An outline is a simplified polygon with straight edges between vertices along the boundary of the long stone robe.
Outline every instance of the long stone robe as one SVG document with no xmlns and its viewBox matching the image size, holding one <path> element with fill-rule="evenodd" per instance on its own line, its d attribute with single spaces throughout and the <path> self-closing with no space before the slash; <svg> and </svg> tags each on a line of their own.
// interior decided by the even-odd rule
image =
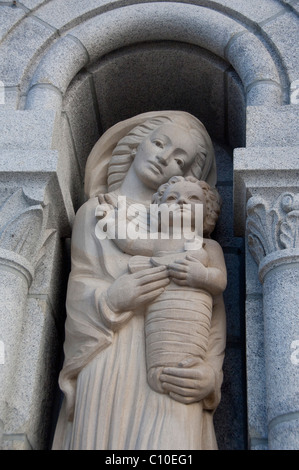
<svg viewBox="0 0 299 470">
<path fill-rule="evenodd" d="M 72 267 L 68 285 L 67 302 L 66 336 L 64 348 L 65 358 L 59 381 L 64 397 L 54 438 L 53 449 L 140 450 L 217 449 L 213 423 L 213 414 L 219 402 L 225 344 L 225 313 L 222 296 L 215 298 L 214 303 L 211 329 L 206 360 L 215 371 L 215 391 L 203 401 L 187 405 L 177 402 L 166 394 L 161 394 L 152 390 L 147 383 L 145 353 L 144 320 L 144 308 L 115 315 L 106 303 L 106 291 L 115 279 L 127 272 L 130 256 L 121 252 L 111 239 L 99 240 L 95 234 L 97 198 L 90 198 L 77 212 L 72 239 Z"/>
</svg>

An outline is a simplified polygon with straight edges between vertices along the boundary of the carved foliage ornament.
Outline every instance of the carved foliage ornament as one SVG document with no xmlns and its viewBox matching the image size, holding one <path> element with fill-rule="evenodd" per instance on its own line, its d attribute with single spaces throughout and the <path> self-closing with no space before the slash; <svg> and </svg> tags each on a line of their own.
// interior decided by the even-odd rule
<svg viewBox="0 0 299 470">
<path fill-rule="evenodd" d="M 18 257 L 19 262 L 26 261 L 34 268 L 40 263 L 45 253 L 47 242 L 54 231 L 47 229 L 48 218 L 49 214 L 49 207 L 42 204 L 27 197 L 21 188 L 10 195 L 0 206 L 0 238 L 1 262 L 6 264 L 6 255 L 9 259 L 9 253 L 15 253 Z"/>
<path fill-rule="evenodd" d="M 277 198 L 273 205 L 268 204 L 263 198 L 252 196 L 247 203 L 247 224 L 248 242 L 251 253 L 258 265 L 263 258 L 273 252 L 285 249 L 299 249 L 299 193 L 288 193 L 286 192 Z"/>
</svg>

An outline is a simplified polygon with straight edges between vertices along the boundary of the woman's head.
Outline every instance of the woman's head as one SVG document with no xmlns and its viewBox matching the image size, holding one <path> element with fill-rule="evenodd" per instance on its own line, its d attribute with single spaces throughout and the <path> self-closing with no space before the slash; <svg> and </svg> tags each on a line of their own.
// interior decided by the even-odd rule
<svg viewBox="0 0 299 470">
<path fill-rule="evenodd" d="M 199 180 L 202 176 L 208 153 L 203 140 L 202 129 L 195 118 L 187 116 L 168 117 L 164 116 L 148 120 L 136 127 L 120 140 L 114 149 L 108 169 L 108 190 L 112 191 L 118 188 L 121 184 L 132 165 L 138 178 L 148 187 L 155 189 L 161 184 L 167 181 L 173 176 L 191 174 Z"/>
<path fill-rule="evenodd" d="M 196 146 L 195 150 L 191 156 L 192 164 L 188 164 L 183 170 L 183 175 L 192 175 L 199 179 L 205 180 L 213 187 L 216 183 L 216 170 L 214 150 L 211 140 L 203 124 L 196 118 L 190 114 L 182 111 L 156 111 L 137 115 L 124 121 L 119 122 L 106 131 L 94 146 L 88 158 L 85 171 L 85 192 L 88 198 L 109 191 L 114 191 L 121 186 L 142 142 L 163 126 L 168 125 L 174 126 L 181 133 L 187 133 L 182 142 L 189 142 L 182 147 L 188 146 L 187 154 L 191 147 Z M 171 174 L 167 175 L 165 181 L 171 176 L 182 173 L 178 173 L 173 169 Z M 159 186 L 160 182 L 156 182 L 155 189 Z"/>
<path fill-rule="evenodd" d="M 189 204 L 192 206 L 195 204 L 203 204 L 204 208 L 203 213 L 203 236 L 209 236 L 214 229 L 220 213 L 221 205 L 221 199 L 219 193 L 215 188 L 211 188 L 205 181 L 199 180 L 191 176 L 187 177 L 178 176 L 174 176 L 166 183 L 160 186 L 157 191 L 153 196 L 152 203 L 160 205 L 161 204 Z"/>
</svg>

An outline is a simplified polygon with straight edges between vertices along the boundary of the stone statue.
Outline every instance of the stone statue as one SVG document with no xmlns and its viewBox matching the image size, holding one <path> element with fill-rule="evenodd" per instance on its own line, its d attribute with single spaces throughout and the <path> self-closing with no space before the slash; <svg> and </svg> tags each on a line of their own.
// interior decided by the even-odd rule
<svg viewBox="0 0 299 470">
<path fill-rule="evenodd" d="M 210 235 L 214 228 L 220 211 L 220 198 L 216 190 L 212 190 L 208 184 L 193 177 L 174 176 L 166 183 L 161 185 L 153 196 L 152 202 L 159 205 L 166 204 L 173 210 L 165 213 L 160 219 L 161 232 L 164 236 L 136 238 L 119 238 L 115 235 L 118 231 L 117 223 L 120 219 L 115 216 L 112 204 L 110 215 L 112 222 L 109 235 L 123 252 L 133 255 L 129 262 L 129 270 L 133 273 L 154 266 L 167 266 L 171 282 L 163 292 L 147 306 L 145 314 L 145 340 L 148 383 L 157 392 L 164 393 L 161 375 L 165 367 L 181 365 L 187 361 L 191 365 L 190 359 L 194 359 L 194 363 L 205 360 L 209 336 L 213 302 L 213 296 L 221 294 L 226 287 L 226 269 L 222 249 L 218 243 L 210 239 Z M 196 232 L 194 204 L 203 204 L 204 222 L 199 227 L 203 233 Z M 105 208 L 101 203 L 96 210 L 96 215 L 101 217 L 105 214 L 105 222 L 109 222 Z M 201 239 L 202 234 L 208 238 Z M 151 257 L 143 256 L 147 253 Z"/>
<path fill-rule="evenodd" d="M 121 247 L 119 239 L 101 238 L 97 236 L 97 227 L 100 206 L 107 203 L 116 209 L 119 196 L 125 196 L 128 204 L 139 203 L 149 208 L 154 192 L 163 202 L 172 186 L 188 182 L 187 186 L 179 188 L 183 196 L 189 186 L 196 187 L 197 200 L 203 204 L 205 223 L 209 204 L 204 193 L 213 193 L 217 205 L 215 158 L 211 141 L 202 123 L 188 113 L 175 111 L 145 113 L 115 125 L 101 137 L 90 154 L 86 168 L 85 189 L 89 199 L 77 212 L 72 238 L 72 266 L 68 287 L 65 350 L 65 359 L 59 381 L 64 397 L 53 444 L 53 449 L 151 449 L 217 449 L 213 423 L 213 414 L 219 402 L 226 334 L 225 311 L 222 294 L 227 279 L 222 251 L 217 243 L 209 238 L 210 227 L 198 242 L 192 252 L 185 249 L 189 242 L 185 240 L 168 240 L 168 245 L 159 245 L 156 240 L 136 240 L 128 249 Z M 198 344 L 182 355 L 173 341 L 176 357 L 172 363 L 165 358 L 174 352 L 166 350 L 161 362 L 147 370 L 149 354 L 158 358 L 159 354 L 151 354 L 146 319 L 150 318 L 150 309 L 157 309 L 164 316 L 163 296 L 169 296 L 173 285 L 180 294 L 169 303 L 170 310 L 175 314 L 167 328 L 175 328 L 175 321 L 183 320 L 184 342 L 191 333 Z M 188 306 L 182 304 L 185 286 L 192 290 L 192 295 L 201 296 L 201 305 L 188 321 Z M 194 330 L 206 329 L 202 339 L 196 340 L 191 322 L 200 320 L 207 313 L 207 325 L 194 326 Z M 174 182 L 171 178 L 191 177 Z M 163 334 L 160 344 L 165 345 Z"/>
</svg>

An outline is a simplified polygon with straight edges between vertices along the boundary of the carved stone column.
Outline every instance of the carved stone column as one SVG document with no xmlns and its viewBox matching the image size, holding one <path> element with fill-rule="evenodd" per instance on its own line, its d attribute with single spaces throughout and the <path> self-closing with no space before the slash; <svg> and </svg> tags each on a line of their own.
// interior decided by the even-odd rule
<svg viewBox="0 0 299 470">
<path fill-rule="evenodd" d="M 255 195 L 249 199 L 247 205 L 247 232 L 249 249 L 259 267 L 259 277 L 263 287 L 263 306 L 265 349 L 265 358 L 267 393 L 268 441 L 269 449 L 299 449 L 299 365 L 297 350 L 299 341 L 299 193 L 284 192 L 271 203 L 264 198 Z"/>
<path fill-rule="evenodd" d="M 5 433 L 7 420 L 12 411 L 15 388 L 17 381 L 16 375 L 19 350 L 22 334 L 24 315 L 26 308 L 28 291 L 34 276 L 34 271 L 40 257 L 43 244 L 47 220 L 47 208 L 26 197 L 21 189 L 9 196 L 0 207 L 0 270 L 1 274 L 0 293 L 0 338 L 2 350 L 0 368 L 0 426 Z"/>
</svg>

